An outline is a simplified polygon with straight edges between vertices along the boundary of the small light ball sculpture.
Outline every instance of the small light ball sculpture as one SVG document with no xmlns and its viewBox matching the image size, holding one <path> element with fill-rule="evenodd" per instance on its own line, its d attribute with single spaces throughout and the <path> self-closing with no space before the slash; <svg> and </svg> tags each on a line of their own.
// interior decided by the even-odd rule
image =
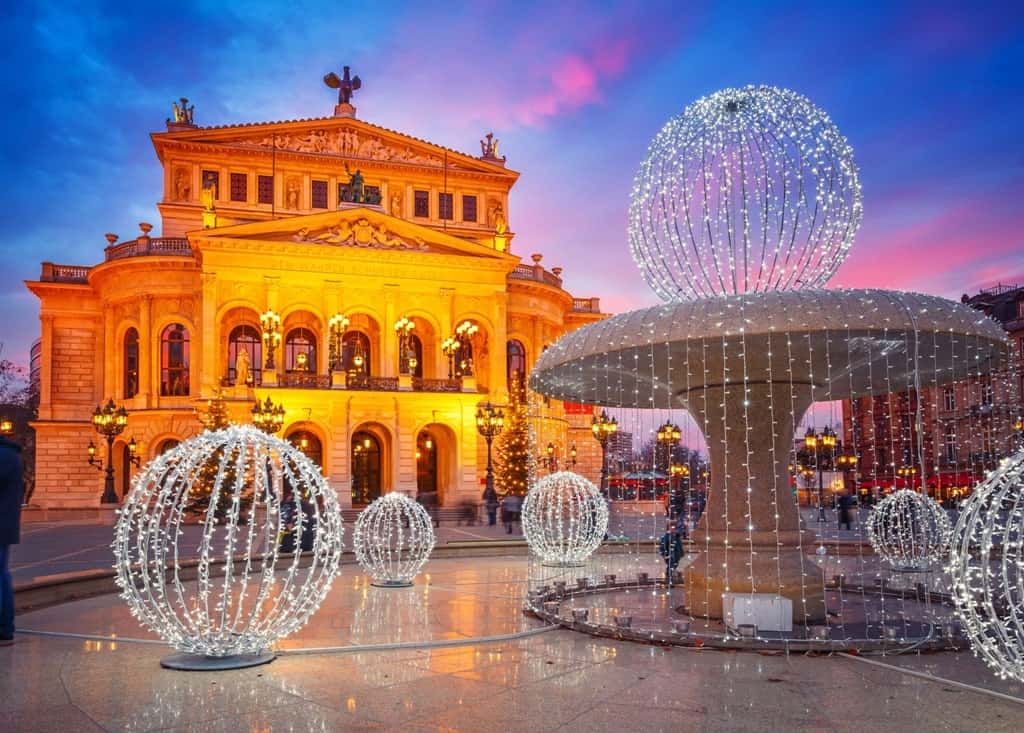
<svg viewBox="0 0 1024 733">
<path fill-rule="evenodd" d="M 247 425 L 204 432 L 152 460 L 136 478 L 120 512 L 113 544 L 117 582 L 133 616 L 180 652 L 161 661 L 162 666 L 179 669 L 226 669 L 270 662 L 274 643 L 302 627 L 323 601 L 340 569 L 344 531 L 336 496 L 315 464 L 287 442 Z M 281 538 L 298 527 L 313 534 L 311 553 L 283 553 Z M 198 528 L 184 526 L 198 521 Z"/>
<path fill-rule="evenodd" d="M 634 180 L 629 211 L 630 250 L 647 283 L 667 302 L 741 293 L 823 287 L 846 257 L 862 219 L 862 198 L 852 149 L 825 112 L 797 93 L 765 85 L 725 89 L 700 99 L 668 122 L 653 140 Z"/>
<path fill-rule="evenodd" d="M 962 505 L 951 543 L 949 572 L 952 579 L 952 594 L 958 617 L 962 620 L 974 654 L 982 659 L 999 677 L 1024 682 L 1024 451 L 1020 451 L 988 476 Z"/>
<path fill-rule="evenodd" d="M 570 471 L 559 471 L 539 479 L 528 492 L 522 508 L 522 526 L 524 535 L 531 550 L 545 565 L 563 567 L 583 566 L 584 562 L 600 545 L 607 530 L 609 516 L 607 504 L 597 487 L 584 477 Z"/>
<path fill-rule="evenodd" d="M 356 559 L 372 579 L 372 584 L 379 587 L 408 587 L 429 557 L 435 543 L 432 519 L 422 506 L 402 493 L 393 491 L 378 498 L 361 512 L 356 521 L 353 538 Z"/>
<path fill-rule="evenodd" d="M 947 552 L 951 529 L 948 517 L 944 509 L 930 497 L 910 489 L 901 489 L 882 500 L 874 508 L 867 520 L 868 538 L 876 554 L 897 570 L 910 571 L 924 571 L 943 561 Z"/>
</svg>

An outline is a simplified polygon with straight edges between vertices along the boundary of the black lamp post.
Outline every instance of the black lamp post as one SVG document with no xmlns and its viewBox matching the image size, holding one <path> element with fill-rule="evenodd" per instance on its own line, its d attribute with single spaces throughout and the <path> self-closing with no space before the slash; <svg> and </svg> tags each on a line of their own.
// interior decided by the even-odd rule
<svg viewBox="0 0 1024 733">
<path fill-rule="evenodd" d="M 88 450 L 89 464 L 105 471 L 104 489 L 101 502 L 107 504 L 116 504 L 118 500 L 114 487 L 114 470 L 112 460 L 112 448 L 115 437 L 123 432 L 127 425 L 128 415 L 124 407 L 117 407 L 111 398 L 106 405 L 96 407 L 92 417 L 92 422 L 96 432 L 105 437 L 107 444 L 106 464 L 105 469 L 101 468 L 101 463 L 96 457 L 96 447 L 91 441 Z M 138 457 L 133 455 L 131 459 L 133 464 L 137 465 Z M 130 444 L 129 449 L 130 453 L 134 453 Z"/>
<path fill-rule="evenodd" d="M 570 454 L 570 463 L 574 470 L 577 463 L 577 457 L 578 453 L 577 448 L 575 442 L 573 442 L 570 447 L 569 456 Z"/>
<path fill-rule="evenodd" d="M 544 460 L 549 473 L 553 473 L 557 469 L 556 447 L 553 442 L 549 442 L 546 447 Z"/>
<path fill-rule="evenodd" d="M 339 371 L 343 368 L 343 343 L 344 335 L 347 330 L 350 323 L 350 319 L 340 313 L 337 313 L 330 318 L 328 323 L 330 336 L 329 363 L 330 372 Z"/>
<path fill-rule="evenodd" d="M 593 415 L 591 428 L 594 436 L 600 443 L 602 451 L 601 474 L 600 488 L 603 496 L 608 497 L 608 481 L 607 448 L 609 442 L 617 431 L 618 427 L 616 418 L 608 416 L 607 411 L 602 410 L 600 414 Z"/>
<path fill-rule="evenodd" d="M 274 359 L 275 351 L 280 344 L 282 339 L 281 332 L 281 317 L 272 310 L 268 309 L 267 311 L 260 315 L 260 321 L 262 332 L 262 337 L 266 351 L 266 358 L 264 368 L 270 370 L 275 369 L 275 361 Z"/>
<path fill-rule="evenodd" d="M 671 507 L 674 503 L 675 487 L 671 470 L 672 464 L 672 449 L 681 441 L 681 432 L 679 426 L 667 421 L 659 427 L 656 433 L 656 439 L 658 444 L 664 447 L 666 456 L 666 464 L 669 474 L 669 506 Z"/>
<path fill-rule="evenodd" d="M 262 404 L 257 400 L 252 410 L 252 420 L 254 425 L 262 431 L 268 434 L 275 434 L 280 430 L 284 422 L 285 410 L 283 405 L 275 405 L 268 396 Z"/>
<path fill-rule="evenodd" d="M 824 503 L 823 474 L 824 467 L 820 452 L 822 448 L 833 451 L 837 443 L 837 438 L 834 432 L 827 425 L 819 435 L 813 427 L 809 427 L 805 435 L 804 442 L 807 449 L 813 451 L 816 469 L 818 474 L 818 520 L 823 523 L 826 519 Z"/>
<path fill-rule="evenodd" d="M 487 447 L 487 460 L 485 492 L 488 498 L 494 494 L 494 485 L 492 455 L 492 443 L 494 438 L 503 431 L 504 423 L 504 414 L 501 409 L 493 407 L 488 401 L 484 406 L 478 408 L 476 414 L 476 424 L 478 432 L 484 437 Z"/>
</svg>

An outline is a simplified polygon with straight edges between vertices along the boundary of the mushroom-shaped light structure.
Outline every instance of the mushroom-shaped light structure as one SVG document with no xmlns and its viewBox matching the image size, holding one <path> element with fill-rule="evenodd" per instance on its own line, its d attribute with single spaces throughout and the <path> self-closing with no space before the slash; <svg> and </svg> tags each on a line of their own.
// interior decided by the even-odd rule
<svg viewBox="0 0 1024 733">
<path fill-rule="evenodd" d="M 340 569 L 343 527 L 335 493 L 328 486 L 318 467 L 291 444 L 251 426 L 230 426 L 220 430 L 203 432 L 150 461 L 136 478 L 120 513 L 113 545 L 118 584 L 133 616 L 182 653 L 161 660 L 164 666 L 183 669 L 231 668 L 263 663 L 273 658 L 271 649 L 275 641 L 301 628 L 322 602 Z M 313 550 L 307 555 L 282 552 L 279 537 L 298 526 L 313 530 Z M 198 517 L 201 531 L 197 538 L 182 526 Z M 196 558 L 195 567 L 182 568 L 180 558 Z"/>
<path fill-rule="evenodd" d="M 529 547 L 546 565 L 563 566 L 580 566 L 600 545 L 606 533 L 609 518 L 607 504 L 597 487 L 584 477 L 570 471 L 559 471 L 543 477 L 528 492 L 522 508 L 522 522 L 523 532 Z"/>
<path fill-rule="evenodd" d="M 361 512 L 356 521 L 353 537 L 354 547 L 357 561 L 371 577 L 373 585 L 381 587 L 406 587 L 412 585 L 412 580 L 427 560 L 434 546 L 435 539 L 431 517 L 421 505 L 400 492 L 391 492 L 378 498 Z"/>
<path fill-rule="evenodd" d="M 952 578 L 952 593 L 957 612 L 972 643 L 972 651 L 1002 678 L 1024 682 L 1024 451 L 1020 451 L 989 475 L 963 504 L 951 541 L 949 572 Z"/>
<path fill-rule="evenodd" d="M 910 489 L 901 489 L 886 497 L 874 507 L 867 521 L 868 538 L 876 554 L 898 570 L 911 571 L 923 571 L 944 560 L 947 552 L 951 529 L 950 521 L 944 509 L 931 497 Z"/>
</svg>

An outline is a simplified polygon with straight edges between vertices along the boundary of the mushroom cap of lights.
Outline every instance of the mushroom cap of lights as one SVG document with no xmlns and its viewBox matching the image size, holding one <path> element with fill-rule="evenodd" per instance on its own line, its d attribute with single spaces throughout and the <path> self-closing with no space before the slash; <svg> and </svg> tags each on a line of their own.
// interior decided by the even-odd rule
<svg viewBox="0 0 1024 733">
<path fill-rule="evenodd" d="M 408 587 L 429 557 L 435 543 L 432 518 L 422 506 L 401 492 L 391 492 L 378 498 L 361 512 L 356 521 L 353 536 L 356 559 L 372 579 L 372 584 L 379 587 Z"/>
<path fill-rule="evenodd" d="M 608 527 L 608 512 L 607 503 L 596 486 L 584 477 L 569 471 L 559 471 L 541 478 L 528 491 L 522 509 L 522 530 L 529 548 L 546 565 L 565 567 L 580 566 L 600 546 Z"/>
<path fill-rule="evenodd" d="M 270 661 L 272 644 L 302 627 L 323 601 L 340 569 L 344 532 L 336 495 L 313 462 L 285 441 L 247 425 L 204 432 L 152 460 L 133 481 L 133 487 L 120 510 L 113 543 L 117 584 L 134 617 L 181 653 L 161 660 L 164 666 L 182 669 L 232 668 Z M 279 538 L 291 519 L 296 527 L 313 528 L 313 548 L 308 555 L 282 553 Z M 197 511 L 202 533 L 196 547 L 182 547 L 189 541 L 182 528 L 194 513 L 194 491 L 203 484 L 215 498 Z M 195 556 L 198 563 L 185 574 L 178 558 Z"/>
<path fill-rule="evenodd" d="M 999 677 L 1024 682 L 1024 546 L 1024 449 L 986 477 L 961 505 L 961 514 L 952 534 L 948 569 L 952 579 L 952 593 L 957 612 L 972 643 L 971 648 Z"/>
<path fill-rule="evenodd" d="M 861 191 L 852 149 L 825 112 L 797 93 L 767 85 L 724 89 L 694 102 L 656 134 L 635 178 L 629 211 L 629 247 L 647 283 L 665 301 L 738 293 L 824 286 L 846 256 L 862 219 Z"/>
<path fill-rule="evenodd" d="M 548 398 L 607 407 L 687 410 L 705 434 L 710 454 L 710 483 L 706 509 L 692 538 L 699 555 L 685 570 L 687 605 L 692 615 L 722 619 L 725 593 L 776 593 L 792 601 L 794 622 L 814 624 L 827 619 L 821 570 L 805 560 L 803 548 L 815 544 L 814 535 L 802 527 L 790 483 L 786 457 L 792 450 L 796 424 L 814 402 L 887 394 L 991 371 L 1007 364 L 1010 349 L 1001 328 L 983 314 L 964 305 L 933 296 L 878 290 L 822 290 L 850 248 L 862 215 L 857 173 L 849 147 L 825 114 L 797 94 L 764 86 L 726 90 L 695 103 L 658 135 L 640 169 L 631 199 L 629 236 L 632 254 L 646 280 L 667 303 L 614 316 L 582 327 L 562 337 L 539 357 L 530 375 L 530 388 Z"/>
<path fill-rule="evenodd" d="M 867 530 L 868 538 L 876 554 L 897 570 L 916 571 L 925 571 L 944 561 L 948 550 L 951 527 L 946 511 L 931 497 L 910 489 L 900 489 L 882 500 L 872 510 L 867 520 Z"/>
</svg>

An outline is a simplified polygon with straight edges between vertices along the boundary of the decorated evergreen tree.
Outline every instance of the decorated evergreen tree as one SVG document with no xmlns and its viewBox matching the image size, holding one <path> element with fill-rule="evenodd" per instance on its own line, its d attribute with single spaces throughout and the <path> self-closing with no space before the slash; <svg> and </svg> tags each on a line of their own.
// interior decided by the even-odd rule
<svg viewBox="0 0 1024 733">
<path fill-rule="evenodd" d="M 536 465 L 533 430 L 529 421 L 529 413 L 525 387 L 517 374 L 510 386 L 510 404 L 506 412 L 505 428 L 498 438 L 496 464 L 496 489 L 499 494 L 508 494 L 525 495 L 535 479 Z"/>
<path fill-rule="evenodd" d="M 190 489 L 186 512 L 203 516 L 207 511 L 211 501 L 221 463 L 224 458 L 222 448 L 212 452 L 199 473 L 196 482 Z M 230 423 L 227 407 L 221 391 L 217 390 L 213 398 L 208 400 L 205 411 L 197 410 L 197 416 L 207 432 L 226 428 Z M 219 519 L 226 517 L 230 508 L 231 492 L 235 479 L 234 464 L 238 456 L 228 456 L 220 494 L 216 497 L 215 516 Z M 242 496 L 241 512 L 243 518 L 252 499 Z"/>
</svg>

